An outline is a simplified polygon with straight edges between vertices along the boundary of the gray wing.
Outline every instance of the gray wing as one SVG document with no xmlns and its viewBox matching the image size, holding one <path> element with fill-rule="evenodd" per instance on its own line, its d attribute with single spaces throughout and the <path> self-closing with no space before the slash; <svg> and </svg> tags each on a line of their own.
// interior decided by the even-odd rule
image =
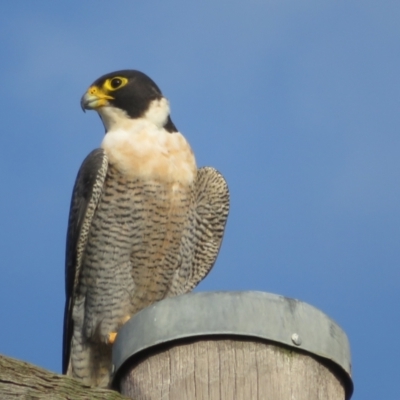
<svg viewBox="0 0 400 400">
<path fill-rule="evenodd" d="M 194 192 L 194 207 L 189 218 L 188 224 L 183 237 L 181 249 L 181 264 L 175 273 L 168 295 L 171 296 L 182 294 L 191 290 L 209 273 L 215 262 L 221 245 L 229 210 L 229 192 L 227 184 L 223 176 L 216 169 L 209 167 L 205 167 L 198 169 Z"/>
<path fill-rule="evenodd" d="M 101 194 L 108 166 L 108 161 L 103 149 L 96 149 L 89 154 L 84 161 L 78 173 L 74 187 L 71 202 L 67 234 L 66 255 L 65 275 L 66 285 L 66 299 L 64 317 L 63 344 L 63 358 L 62 367 L 63 373 L 67 373 L 70 355 L 70 347 L 73 328 L 72 313 L 75 291 L 79 280 L 82 257 L 84 252 L 91 223 L 97 204 Z"/>
</svg>

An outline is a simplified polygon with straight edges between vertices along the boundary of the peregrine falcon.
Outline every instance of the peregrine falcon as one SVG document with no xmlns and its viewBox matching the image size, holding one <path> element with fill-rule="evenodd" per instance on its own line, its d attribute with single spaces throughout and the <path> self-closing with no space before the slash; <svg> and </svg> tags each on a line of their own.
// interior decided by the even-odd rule
<svg viewBox="0 0 400 400">
<path fill-rule="evenodd" d="M 104 125 L 106 132 L 100 148 L 93 151 L 86 157 L 78 173 L 72 195 L 67 236 L 66 257 L 66 298 L 63 343 L 63 372 L 91 386 L 107 387 L 110 383 L 111 369 L 111 348 L 120 327 L 133 315 L 145 307 L 166 297 L 179 295 L 190 291 L 205 277 L 212 267 L 219 251 L 229 210 L 229 194 L 226 182 L 220 173 L 209 167 L 197 168 L 191 146 L 171 121 L 169 103 L 158 87 L 147 75 L 135 70 L 122 70 L 102 76 L 91 85 L 80 101 L 83 110 L 96 110 Z"/>
</svg>

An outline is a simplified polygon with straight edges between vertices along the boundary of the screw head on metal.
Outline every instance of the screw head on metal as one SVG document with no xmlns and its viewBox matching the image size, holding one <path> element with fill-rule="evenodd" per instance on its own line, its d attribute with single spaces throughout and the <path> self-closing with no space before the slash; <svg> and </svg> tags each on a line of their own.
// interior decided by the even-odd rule
<svg viewBox="0 0 400 400">
<path fill-rule="evenodd" d="M 292 341 L 295 345 L 300 346 L 302 342 L 301 338 L 298 333 L 293 333 L 291 337 Z"/>
</svg>

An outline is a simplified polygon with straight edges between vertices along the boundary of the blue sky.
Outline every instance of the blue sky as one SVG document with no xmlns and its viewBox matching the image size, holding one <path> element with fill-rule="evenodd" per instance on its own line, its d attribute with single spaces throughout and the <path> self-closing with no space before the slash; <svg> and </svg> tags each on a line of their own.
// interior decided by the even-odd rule
<svg viewBox="0 0 400 400">
<path fill-rule="evenodd" d="M 337 321 L 348 334 L 352 351 L 355 400 L 397 399 L 400 350 L 399 285 L 400 235 L 400 48 L 399 3 L 388 1 L 224 1 L 85 1 L 63 2 L 18 0 L 2 4 L 0 18 L 1 132 L 0 178 L 2 191 L 0 202 L 0 253 L 1 257 L 0 312 L 3 323 L 0 332 L 0 352 L 60 372 L 62 325 L 64 298 L 64 248 L 70 197 L 77 171 L 84 157 L 102 141 L 103 129 L 96 113 L 82 113 L 78 101 L 90 83 L 104 73 L 127 68 L 138 69 L 153 77 L 171 103 L 172 119 L 192 145 L 199 165 L 213 165 L 225 175 L 231 190 L 231 211 L 220 256 L 210 275 L 201 284 L 198 290 L 260 290 L 296 298 L 316 306 Z"/>
</svg>

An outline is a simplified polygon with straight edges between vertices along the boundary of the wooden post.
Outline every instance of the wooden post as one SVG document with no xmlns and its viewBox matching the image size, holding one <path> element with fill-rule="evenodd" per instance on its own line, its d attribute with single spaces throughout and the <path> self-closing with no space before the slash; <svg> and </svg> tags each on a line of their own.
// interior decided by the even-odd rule
<svg viewBox="0 0 400 400">
<path fill-rule="evenodd" d="M 113 351 L 113 362 L 115 366 L 114 384 L 122 394 L 136 400 L 201 400 L 292 400 L 349 400 L 352 393 L 352 383 L 350 375 L 350 352 L 347 337 L 337 324 L 320 311 L 305 303 L 272 294 L 259 292 L 226 292 L 222 293 L 196 293 L 166 299 L 143 310 L 131 319 L 119 332 Z"/>
</svg>

